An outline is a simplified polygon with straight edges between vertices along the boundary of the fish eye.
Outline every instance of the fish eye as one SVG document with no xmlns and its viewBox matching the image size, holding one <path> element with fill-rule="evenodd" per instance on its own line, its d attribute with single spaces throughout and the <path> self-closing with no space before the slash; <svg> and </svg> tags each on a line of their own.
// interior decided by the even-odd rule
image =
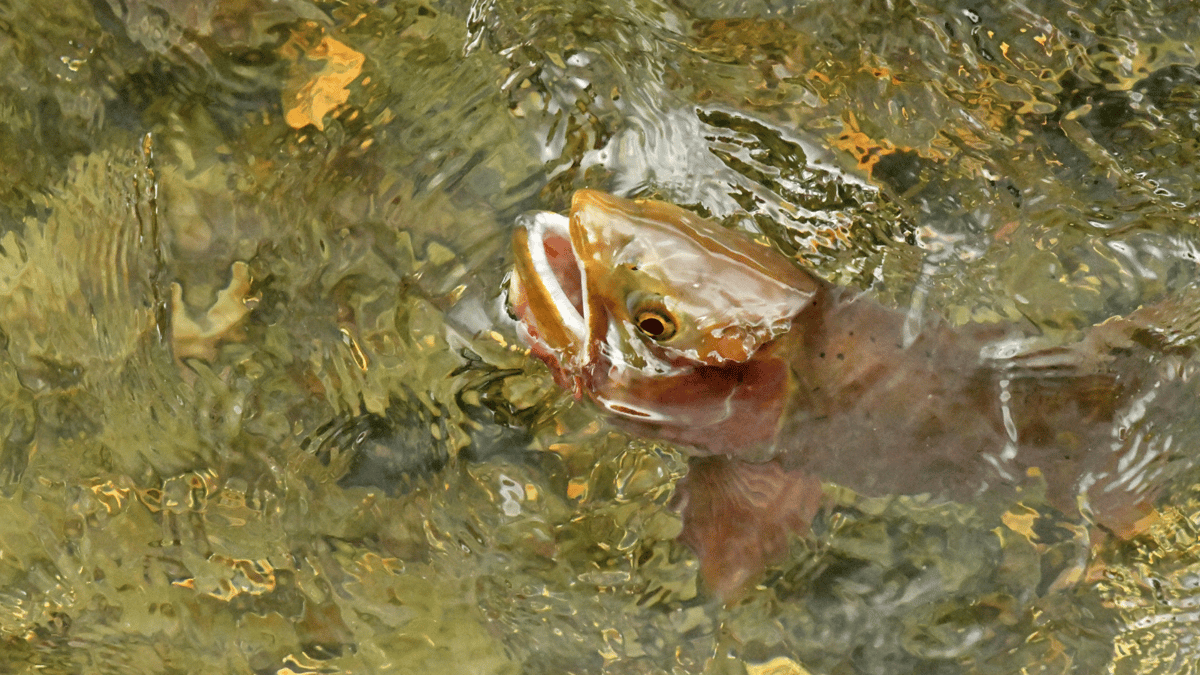
<svg viewBox="0 0 1200 675">
<path fill-rule="evenodd" d="M 677 328 L 675 320 L 669 313 L 662 309 L 655 308 L 651 309 L 644 309 L 638 312 L 635 317 L 635 324 L 640 331 L 652 339 L 658 341 L 668 340 L 675 335 Z"/>
</svg>

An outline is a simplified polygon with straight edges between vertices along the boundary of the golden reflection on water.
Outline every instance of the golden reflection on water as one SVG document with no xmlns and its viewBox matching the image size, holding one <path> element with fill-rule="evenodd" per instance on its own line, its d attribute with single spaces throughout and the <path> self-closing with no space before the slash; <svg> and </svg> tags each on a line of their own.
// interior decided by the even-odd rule
<svg viewBox="0 0 1200 675">
<path fill-rule="evenodd" d="M 1195 626 L 1200 620 L 1200 572 L 1195 561 L 1200 557 L 1200 532 L 1196 529 L 1200 518 L 1200 502 L 1194 489 L 1173 498 L 1160 509 L 1161 520 L 1145 534 L 1130 542 L 1103 572 L 1098 584 L 1107 604 L 1120 610 L 1123 624 L 1114 642 L 1112 671 L 1116 673 L 1196 673 L 1200 645 Z"/>
<path fill-rule="evenodd" d="M 295 61 L 289 80 L 283 91 L 286 124 L 298 130 L 311 125 L 323 131 L 325 116 L 347 102 L 351 94 L 347 87 L 359 77 L 365 58 L 362 54 L 329 36 L 324 36 L 314 45 L 305 44 L 306 36 L 296 35 L 279 50 L 281 54 Z M 308 61 L 321 64 L 314 74 L 307 65 Z"/>
</svg>

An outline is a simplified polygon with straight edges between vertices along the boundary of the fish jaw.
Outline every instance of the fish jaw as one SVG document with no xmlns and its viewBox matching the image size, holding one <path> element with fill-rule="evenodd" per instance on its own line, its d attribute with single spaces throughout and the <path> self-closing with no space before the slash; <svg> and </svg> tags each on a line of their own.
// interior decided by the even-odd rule
<svg viewBox="0 0 1200 675">
<path fill-rule="evenodd" d="M 594 350 L 591 346 L 587 326 L 588 317 L 587 292 L 578 260 L 571 245 L 568 218 L 551 212 L 537 212 L 520 218 L 513 239 L 515 266 L 509 282 L 508 303 L 517 320 L 518 332 L 533 354 L 547 364 L 558 384 L 572 391 L 577 400 L 582 397 L 587 387 L 587 378 Z"/>
</svg>

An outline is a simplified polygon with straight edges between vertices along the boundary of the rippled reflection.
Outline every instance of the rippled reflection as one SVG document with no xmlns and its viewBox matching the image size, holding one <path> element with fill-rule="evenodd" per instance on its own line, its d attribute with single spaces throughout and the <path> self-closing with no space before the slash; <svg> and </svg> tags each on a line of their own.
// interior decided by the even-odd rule
<svg viewBox="0 0 1200 675">
<path fill-rule="evenodd" d="M 1194 47 L 1200 29 L 1192 3 L 708 2 L 381 2 L 69 0 L 4 5 L 0 93 L 0 509 L 0 672 L 993 673 L 1191 673 L 1200 658 L 1196 367 L 1200 84 Z M 1115 315 L 1145 317 L 1155 400 L 1129 407 L 1102 457 L 1125 484 L 1166 480 L 1156 510 L 1127 542 L 1056 510 L 1033 484 L 1015 500 L 989 492 L 970 504 L 916 496 L 864 497 L 827 483 L 836 504 L 743 601 L 723 607 L 704 591 L 671 501 L 687 462 L 676 448 L 612 431 L 590 407 L 568 400 L 519 345 L 499 299 L 515 217 L 533 209 L 561 211 L 579 187 L 667 199 L 771 241 L 834 283 L 858 285 L 889 306 L 940 313 L 954 323 L 1021 322 L 1054 346 Z"/>
</svg>

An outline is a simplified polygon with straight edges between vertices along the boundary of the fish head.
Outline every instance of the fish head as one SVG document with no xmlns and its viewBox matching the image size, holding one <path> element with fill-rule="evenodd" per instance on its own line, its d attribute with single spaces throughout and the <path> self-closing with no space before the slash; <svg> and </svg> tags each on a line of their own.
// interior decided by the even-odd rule
<svg viewBox="0 0 1200 675">
<path fill-rule="evenodd" d="M 821 283 L 780 253 L 677 206 L 653 200 L 627 200 L 593 190 L 580 190 L 574 194 L 569 217 L 542 212 L 525 217 L 514 235 L 515 268 L 510 280 L 509 301 L 526 344 L 549 366 L 557 381 L 580 397 L 589 396 L 619 416 L 653 425 L 659 431 L 675 428 L 703 429 L 739 413 L 728 404 L 738 389 L 746 397 L 765 382 L 760 366 L 775 352 L 770 346 L 791 330 L 794 321 L 821 288 Z M 772 366 L 772 396 L 778 396 L 780 374 Z M 679 434 L 659 433 L 678 441 Z"/>
</svg>

